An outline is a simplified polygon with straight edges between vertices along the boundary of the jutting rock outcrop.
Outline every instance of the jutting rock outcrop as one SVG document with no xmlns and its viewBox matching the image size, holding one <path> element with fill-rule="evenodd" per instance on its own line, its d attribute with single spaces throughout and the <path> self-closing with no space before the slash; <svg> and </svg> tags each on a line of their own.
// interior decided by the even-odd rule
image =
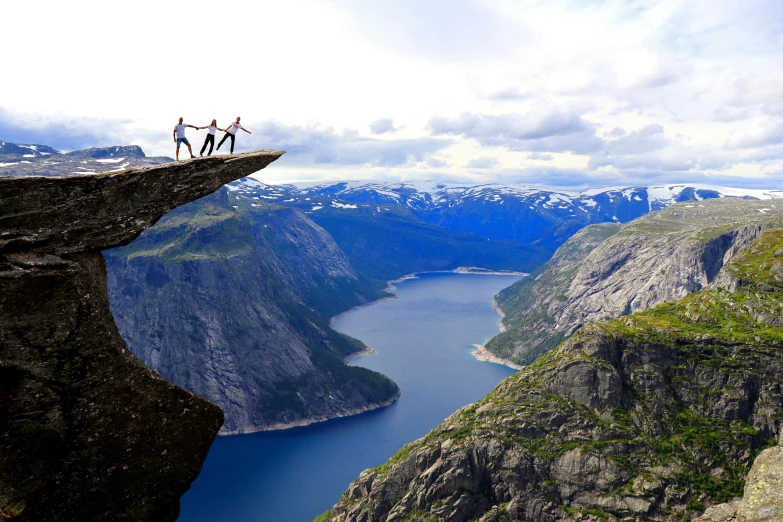
<svg viewBox="0 0 783 522">
<path fill-rule="evenodd" d="M 765 229 L 781 221 L 783 205 L 767 201 L 751 201 L 732 199 L 715 199 L 676 204 L 623 225 L 611 223 L 588 226 L 569 239 L 537 273 L 502 291 L 496 298 L 504 314 L 505 331 L 486 344 L 488 350 L 517 364 L 529 364 L 542 354 L 552 349 L 583 325 L 648 309 L 661 303 L 678 299 L 711 285 L 726 265 Z"/>
<path fill-rule="evenodd" d="M 280 151 L 265 150 L 228 157 L 212 157 L 144 169 L 56 178 L 0 178 L 0 461 L 0 517 L 17 521 L 106 520 L 117 521 L 176 520 L 179 510 L 179 499 L 199 472 L 210 445 L 224 419 L 221 410 L 207 401 L 167 382 L 139 362 L 127 349 L 110 314 L 102 249 L 127 244 L 172 208 L 211 193 L 226 183 L 262 169 L 284 153 Z"/>
<path fill-rule="evenodd" d="M 631 315 L 585 326 L 555 349 L 507 379 L 485 398 L 458 411 L 423 438 L 407 445 L 382 466 L 363 472 L 349 487 L 335 507 L 320 518 L 336 522 L 466 521 L 589 522 L 678 522 L 702 515 L 706 508 L 742 496 L 745 478 L 755 458 L 761 454 L 747 486 L 741 514 L 755 509 L 752 521 L 771 521 L 769 507 L 779 495 L 780 471 L 769 472 L 779 461 L 778 450 L 760 453 L 779 439 L 783 415 L 783 228 L 767 229 L 729 264 L 712 287 Z"/>
</svg>

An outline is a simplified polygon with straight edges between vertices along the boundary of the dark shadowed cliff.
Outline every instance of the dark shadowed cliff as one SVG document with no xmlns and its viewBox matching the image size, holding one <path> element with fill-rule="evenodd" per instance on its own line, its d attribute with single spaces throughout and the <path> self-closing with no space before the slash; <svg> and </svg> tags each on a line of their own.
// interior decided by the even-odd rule
<svg viewBox="0 0 783 522">
<path fill-rule="evenodd" d="M 205 400 L 163 380 L 133 357 L 120 337 L 109 310 L 102 249 L 127 244 L 172 208 L 215 191 L 224 184 L 263 168 L 283 154 L 279 151 L 267 150 L 227 157 L 215 157 L 138 170 L 60 178 L 0 178 L 0 437 L 0 517 L 19 520 L 176 520 L 180 498 L 197 474 L 224 417 L 218 408 Z"/>
<path fill-rule="evenodd" d="M 329 234 L 297 210 L 238 196 L 235 191 L 224 190 L 175 210 L 127 247 L 104 252 L 109 266 L 109 290 L 112 308 L 122 335 L 136 355 L 170 381 L 206 397 L 222 407 L 226 417 L 221 433 L 235 433 L 284 428 L 357 413 L 390 404 L 400 393 L 394 382 L 375 371 L 345 365 L 342 359 L 366 348 L 362 343 L 330 329 L 329 319 L 332 315 L 383 296 L 379 285 L 356 273 L 348 259 Z"/>
</svg>

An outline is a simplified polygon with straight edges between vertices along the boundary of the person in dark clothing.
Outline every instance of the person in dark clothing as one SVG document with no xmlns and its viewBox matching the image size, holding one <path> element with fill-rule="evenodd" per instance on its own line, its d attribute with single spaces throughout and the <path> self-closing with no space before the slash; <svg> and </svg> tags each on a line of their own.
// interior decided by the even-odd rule
<svg viewBox="0 0 783 522">
<path fill-rule="evenodd" d="M 199 127 L 196 129 L 208 129 L 208 133 L 206 137 L 203 145 L 200 152 L 200 156 L 204 157 L 203 156 L 204 151 L 206 150 L 207 144 L 209 144 L 209 149 L 208 156 L 211 156 L 213 149 L 215 141 L 215 135 L 217 130 L 223 131 L 227 130 L 217 127 L 216 121 L 214 118 L 209 126 Z"/>
<path fill-rule="evenodd" d="M 217 146 L 217 150 L 219 150 L 221 145 L 225 142 L 226 139 L 230 137 L 231 140 L 230 153 L 234 154 L 233 153 L 236 135 L 239 130 L 242 130 L 248 133 L 252 134 L 250 130 L 245 129 L 240 123 L 240 117 L 237 117 L 235 122 L 232 122 L 226 129 L 226 133 Z"/>
</svg>

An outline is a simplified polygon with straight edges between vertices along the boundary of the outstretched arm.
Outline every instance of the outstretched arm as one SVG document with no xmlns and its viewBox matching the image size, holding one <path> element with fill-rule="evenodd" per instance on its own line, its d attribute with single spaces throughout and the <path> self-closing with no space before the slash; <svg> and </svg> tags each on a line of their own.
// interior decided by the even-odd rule
<svg viewBox="0 0 783 522">
<path fill-rule="evenodd" d="M 199 128 L 199 127 L 192 125 L 188 124 L 185 126 L 193 128 L 198 130 Z"/>
<path fill-rule="evenodd" d="M 247 130 L 246 128 L 242 127 L 242 130 L 250 134 L 252 134 L 251 131 Z"/>
</svg>

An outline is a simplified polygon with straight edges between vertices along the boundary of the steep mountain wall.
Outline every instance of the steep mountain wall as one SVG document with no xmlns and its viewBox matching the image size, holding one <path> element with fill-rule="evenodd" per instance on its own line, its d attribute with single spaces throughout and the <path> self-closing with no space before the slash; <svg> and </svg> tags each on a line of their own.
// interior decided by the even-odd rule
<svg viewBox="0 0 783 522">
<path fill-rule="evenodd" d="M 264 168 L 283 152 L 266 150 L 224 158 L 185 161 L 170 165 L 97 176 L 0 178 L 0 427 L 0 517 L 13 520 L 175 521 L 179 511 L 179 499 L 197 475 L 223 417 L 220 410 L 209 402 L 163 380 L 129 353 L 110 314 L 102 249 L 128 243 L 172 208 L 211 193 L 227 182 Z"/>
<path fill-rule="evenodd" d="M 587 325 L 553 351 L 506 380 L 485 398 L 458 411 L 425 437 L 406 446 L 382 466 L 363 472 L 322 519 L 336 522 L 467 521 L 493 522 L 523 520 L 530 522 L 642 521 L 677 522 L 702 515 L 706 507 L 742 496 L 745 476 L 759 453 L 777 442 L 783 421 L 783 256 L 783 228 L 766 230 L 727 266 L 725 283 L 623 318 Z M 779 471 L 754 469 L 744 496 L 779 508 Z M 761 504 L 754 503 L 755 521 L 779 520 Z M 777 466 L 779 451 L 763 452 L 756 463 Z M 756 479 L 766 473 L 766 482 Z"/>
<path fill-rule="evenodd" d="M 218 193 L 175 210 L 127 247 L 104 252 L 109 266 L 109 294 L 119 329 L 133 352 L 165 378 L 221 405 L 226 417 L 221 433 L 242 433 L 301 425 L 369 410 L 392 403 L 400 391 L 387 377 L 363 368 L 345 366 L 342 359 L 366 348 L 358 341 L 339 334 L 329 327 L 330 316 L 385 295 L 377 285 L 358 275 L 330 235 L 297 210 L 243 199 L 224 189 Z"/>
<path fill-rule="evenodd" d="M 487 343 L 487 349 L 499 356 L 520 364 L 529 364 L 586 323 L 617 317 L 649 308 L 664 302 L 678 299 L 706 287 L 715 280 L 724 265 L 758 236 L 764 228 L 780 221 L 783 205 L 769 205 L 762 202 L 722 199 L 716 199 L 694 204 L 677 204 L 622 226 L 609 224 L 589 226 L 566 242 L 538 273 L 501 292 L 496 299 L 505 315 L 503 322 L 507 330 Z"/>
</svg>

